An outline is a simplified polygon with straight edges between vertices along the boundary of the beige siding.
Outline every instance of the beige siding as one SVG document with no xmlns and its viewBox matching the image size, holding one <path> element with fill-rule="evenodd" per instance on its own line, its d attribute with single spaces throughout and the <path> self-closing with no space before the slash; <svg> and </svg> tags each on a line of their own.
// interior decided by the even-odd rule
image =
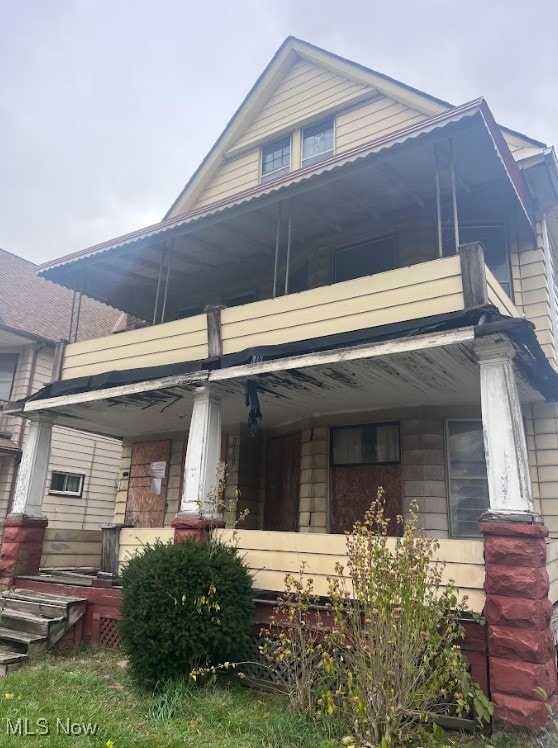
<svg viewBox="0 0 558 748">
<path fill-rule="evenodd" d="M 83 567 L 88 566 L 99 567 L 101 554 L 101 530 L 61 530 L 48 527 L 45 534 L 40 565 L 44 567 Z"/>
<path fill-rule="evenodd" d="M 546 566 L 549 576 L 550 589 L 549 590 L 549 598 L 554 606 L 558 601 L 558 540 L 550 540 L 547 545 L 547 562 Z"/>
<path fill-rule="evenodd" d="M 300 59 L 291 68 L 247 130 L 245 134 L 237 143 L 235 148 L 242 148 L 254 143 L 267 139 L 277 133 L 288 132 L 301 122 L 318 117 L 323 112 L 329 112 L 350 102 L 372 90 L 364 85 L 340 76 Z"/>
<path fill-rule="evenodd" d="M 549 285 L 549 280 L 551 269 L 547 267 L 545 253 L 542 247 L 542 239 L 538 230 L 537 234 L 539 242 L 539 247 L 521 251 L 519 255 L 519 278 L 515 281 L 520 285 L 522 309 L 525 316 L 535 325 L 537 337 L 545 353 L 556 369 L 556 354 L 553 330 Z"/>
<path fill-rule="evenodd" d="M 341 153 L 389 134 L 426 119 L 426 115 L 420 113 L 385 96 L 379 96 L 372 100 L 339 113 L 336 119 L 336 152 Z"/>
<path fill-rule="evenodd" d="M 488 297 L 489 302 L 498 308 L 502 314 L 512 317 L 520 317 L 522 315 L 503 289 L 493 274 L 487 266 L 485 269 L 486 273 Z"/>
<path fill-rule="evenodd" d="M 418 506 L 418 523 L 429 537 L 448 538 L 448 501 L 445 444 L 445 421 L 439 418 L 413 418 L 401 420 L 401 454 L 403 481 L 403 507 L 405 515 L 409 510 L 411 503 L 415 502 Z"/>
<path fill-rule="evenodd" d="M 122 370 L 204 359 L 208 357 L 207 342 L 207 324 L 205 314 L 109 336 L 76 343 L 68 345 L 66 349 L 62 379 L 69 379 L 82 376 L 88 376 L 112 370 Z"/>
<path fill-rule="evenodd" d="M 213 177 L 206 188 L 192 207 L 201 207 L 218 201 L 255 186 L 259 183 L 259 164 L 260 152 L 258 148 L 249 152 L 226 160 Z"/>
<path fill-rule="evenodd" d="M 113 521 L 116 486 L 122 444 L 116 440 L 54 426 L 52 434 L 51 456 L 43 505 L 43 510 L 49 519 L 49 527 L 57 529 L 96 530 L 103 524 Z M 80 474 L 84 474 L 84 483 L 81 497 L 49 494 L 52 470 Z"/>
<path fill-rule="evenodd" d="M 366 277 L 308 291 L 223 310 L 222 315 L 222 334 L 224 354 L 236 352 L 255 345 L 273 345 L 361 329 L 463 309 L 462 285 L 458 257 L 450 257 L 415 266 L 411 274 L 408 268 L 402 268 L 377 275 Z"/>
<path fill-rule="evenodd" d="M 525 418 L 530 469 L 535 511 L 542 513 L 545 523 L 549 530 L 551 537 L 558 538 L 558 403 L 535 403 L 525 408 Z"/>
<path fill-rule="evenodd" d="M 158 541 L 165 543 L 173 542 L 174 534 L 174 529 L 170 528 L 122 528 L 120 535 L 119 564 L 119 569 L 131 558 L 139 552 L 148 544 L 152 545 Z"/>
<path fill-rule="evenodd" d="M 229 530 L 216 531 L 216 536 L 227 542 L 236 544 L 252 571 L 256 589 L 284 591 L 284 578 L 287 573 L 297 574 L 305 562 L 305 576 L 313 578 L 315 593 L 322 595 L 328 594 L 327 576 L 335 576 L 335 566 L 338 561 L 346 566 L 346 538 L 340 535 L 285 533 L 258 531 L 238 531 L 234 534 Z M 484 573 L 483 544 L 481 540 L 441 540 L 435 559 L 447 562 L 442 576 L 444 581 L 454 580 L 463 595 L 467 595 L 470 608 L 480 613 L 484 605 Z M 396 539 L 390 539 L 390 544 L 395 545 Z"/>
</svg>

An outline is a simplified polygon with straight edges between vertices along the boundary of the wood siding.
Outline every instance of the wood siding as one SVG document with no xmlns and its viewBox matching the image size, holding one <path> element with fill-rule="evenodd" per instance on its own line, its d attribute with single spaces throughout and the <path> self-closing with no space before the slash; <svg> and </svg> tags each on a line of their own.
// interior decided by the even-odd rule
<svg viewBox="0 0 558 748">
<path fill-rule="evenodd" d="M 377 96 L 372 100 L 339 113 L 336 118 L 336 153 L 342 153 L 426 119 L 425 115 L 385 96 Z"/>
<path fill-rule="evenodd" d="M 72 567 L 79 566 L 84 567 L 88 566 L 99 567 L 101 552 L 101 530 L 87 530 L 55 529 L 49 526 L 45 532 L 40 567 Z"/>
<path fill-rule="evenodd" d="M 249 152 L 226 160 L 216 173 L 193 207 L 202 207 L 234 195 L 257 185 L 259 181 L 259 168 L 260 150 L 257 148 Z"/>
<path fill-rule="evenodd" d="M 340 535 L 287 533 L 241 530 L 234 533 L 229 530 L 219 530 L 214 534 L 225 542 L 234 542 L 254 575 L 255 589 L 283 591 L 285 573 L 297 573 L 306 562 L 305 576 L 314 579 L 314 589 L 317 594 L 326 595 L 328 591 L 327 576 L 335 576 L 335 565 L 338 561 L 346 566 L 346 538 Z M 463 595 L 467 595 L 470 608 L 480 614 L 484 605 L 484 565 L 482 540 L 441 540 L 435 559 L 446 561 L 443 577 L 444 582 L 454 580 Z"/>
<path fill-rule="evenodd" d="M 459 258 L 455 256 L 417 265 L 411 273 L 407 267 L 308 291 L 222 310 L 222 337 L 224 354 L 237 352 L 253 346 L 273 345 L 361 329 L 463 309 L 463 300 Z"/>
<path fill-rule="evenodd" d="M 101 524 L 113 521 L 116 484 L 122 444 L 116 440 L 55 426 L 52 432 L 51 456 L 43 505 L 43 509 L 49 520 L 49 527 L 54 529 L 97 530 Z M 53 470 L 84 475 L 82 496 L 70 496 L 48 493 Z"/>
<path fill-rule="evenodd" d="M 343 106 L 372 90 L 366 86 L 303 60 L 298 60 L 290 69 L 253 122 L 247 129 L 245 135 L 237 141 L 235 148 L 243 148 L 251 144 L 272 138 L 277 134 L 288 132 L 301 123 Z"/>
<path fill-rule="evenodd" d="M 68 345 L 65 352 L 62 379 L 70 379 L 82 376 L 89 376 L 113 370 L 122 370 L 204 359 L 208 357 L 207 338 L 207 324 L 205 314 L 191 317 L 122 333 Z"/>
<path fill-rule="evenodd" d="M 552 538 L 558 538 L 558 403 L 549 403 L 535 403 L 524 407 L 524 411 L 529 457 L 529 465 L 535 510 L 543 515 L 544 520 Z"/>
<path fill-rule="evenodd" d="M 497 307 L 501 313 L 513 317 L 518 317 L 522 316 L 517 308 L 508 296 L 493 274 L 487 266 L 485 268 L 488 296 L 489 303 Z"/>
<path fill-rule="evenodd" d="M 127 561 L 139 552 L 148 544 L 152 545 L 158 541 L 165 543 L 169 543 L 173 541 L 174 535 L 174 529 L 170 527 L 166 528 L 123 528 L 120 533 L 119 566 L 120 571 Z"/>
</svg>

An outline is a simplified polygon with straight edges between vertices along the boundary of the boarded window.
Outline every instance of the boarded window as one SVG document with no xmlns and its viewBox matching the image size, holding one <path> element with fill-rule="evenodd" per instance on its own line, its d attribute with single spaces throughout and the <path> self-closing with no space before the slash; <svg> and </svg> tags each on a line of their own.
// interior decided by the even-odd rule
<svg viewBox="0 0 558 748">
<path fill-rule="evenodd" d="M 456 421 L 447 421 L 447 440 L 451 533 L 453 537 L 470 537 L 479 535 L 478 520 L 481 515 L 489 506 L 488 485 L 482 426 L 482 421 Z"/>
</svg>

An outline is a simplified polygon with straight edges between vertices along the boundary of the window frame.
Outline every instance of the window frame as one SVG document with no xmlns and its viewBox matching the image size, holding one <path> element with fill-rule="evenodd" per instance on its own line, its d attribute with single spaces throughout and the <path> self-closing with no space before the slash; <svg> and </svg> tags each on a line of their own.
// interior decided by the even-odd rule
<svg viewBox="0 0 558 748">
<path fill-rule="evenodd" d="M 83 496 L 83 492 L 85 480 L 85 474 L 81 473 L 76 473 L 68 471 L 58 470 L 51 470 L 48 494 L 51 495 L 57 495 L 70 496 L 80 498 Z M 54 475 L 60 475 L 64 476 L 64 485 L 66 485 L 67 477 L 78 477 L 80 481 L 79 491 L 72 491 L 65 489 L 53 489 L 52 484 Z"/>
<path fill-rule="evenodd" d="M 291 172 L 292 170 L 293 146 L 293 134 L 289 133 L 266 143 L 263 143 L 260 147 L 260 157 L 259 161 L 260 177 L 260 184 L 264 184 Z M 282 166 L 278 169 L 272 171 L 264 172 L 264 160 L 266 149 L 272 149 L 276 146 L 275 150 L 278 150 L 277 146 L 282 142 L 288 140 L 289 146 L 289 162 L 287 166 Z"/>
<path fill-rule="evenodd" d="M 336 121 L 334 115 L 320 120 L 314 123 L 308 124 L 301 128 L 300 145 L 301 168 L 307 167 L 319 162 L 325 160 L 334 156 L 336 152 Z M 305 132 L 311 128 L 316 128 L 331 123 L 332 141 L 332 146 L 331 150 L 325 151 L 305 158 L 304 155 Z"/>
<path fill-rule="evenodd" d="M 452 500 L 451 487 L 452 471 L 451 473 L 450 435 L 449 423 L 476 423 L 480 425 L 481 434 L 483 430 L 483 423 L 481 417 L 477 418 L 446 418 L 444 434 L 445 440 L 446 464 L 447 503 L 448 511 L 448 535 L 450 538 L 463 539 L 472 538 L 477 540 L 480 536 L 480 531 L 473 534 L 455 533 L 453 526 L 453 519 L 454 513 Z M 488 473 L 488 467 L 485 454 L 485 465 Z M 487 492 L 488 490 L 488 474 L 486 480 Z M 478 478 L 473 478 L 470 480 L 485 480 Z M 486 509 L 490 508 L 488 500 Z M 484 440 L 483 442 L 483 452 L 484 450 Z"/>
<path fill-rule="evenodd" d="M 399 244 L 397 231 L 391 231 L 353 242 L 342 246 L 334 247 L 332 251 L 332 270 L 331 268 L 332 283 L 348 282 L 345 280 L 337 280 L 337 274 L 338 256 L 340 253 L 359 248 L 363 246 L 388 239 L 393 239 L 393 268 L 386 270 L 381 270 L 371 275 L 357 276 L 349 280 L 356 280 L 357 278 L 370 277 L 399 268 Z"/>
<path fill-rule="evenodd" d="M 8 397 L 4 399 L 5 398 L 0 397 L 0 402 L 9 402 L 12 396 L 13 392 L 16 375 L 19 359 L 19 354 L 16 352 L 0 352 L 0 361 L 12 359 L 13 360 L 13 364 L 10 387 L 9 385 Z"/>
<path fill-rule="evenodd" d="M 369 422 L 340 426 L 330 426 L 329 433 L 330 448 L 329 463 L 331 468 L 346 467 L 357 467 L 387 465 L 396 465 L 401 464 L 401 422 L 398 420 L 389 420 L 391 421 Z M 383 427 L 386 426 L 397 426 L 398 459 L 396 460 L 365 462 L 364 461 L 347 463 L 334 461 L 334 440 L 335 432 L 339 431 L 369 427 Z"/>
</svg>

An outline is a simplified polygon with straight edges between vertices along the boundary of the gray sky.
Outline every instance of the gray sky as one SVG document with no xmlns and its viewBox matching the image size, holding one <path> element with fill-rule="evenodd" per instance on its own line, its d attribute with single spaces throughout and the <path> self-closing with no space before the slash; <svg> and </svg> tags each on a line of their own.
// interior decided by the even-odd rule
<svg viewBox="0 0 558 748">
<path fill-rule="evenodd" d="M 373 68 L 457 105 L 483 94 L 499 122 L 550 144 L 558 144 L 558 52 L 556 48 L 557 0 L 325 0 L 0 0 L 0 246 L 39 263 L 160 220 L 286 35 L 291 34 Z"/>
</svg>

